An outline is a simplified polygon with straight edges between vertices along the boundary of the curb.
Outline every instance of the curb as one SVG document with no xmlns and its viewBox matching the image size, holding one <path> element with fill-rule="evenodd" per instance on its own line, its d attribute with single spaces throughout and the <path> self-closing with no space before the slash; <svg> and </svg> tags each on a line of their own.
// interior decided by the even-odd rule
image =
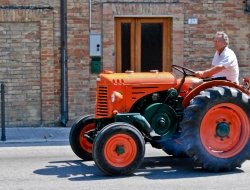
<svg viewBox="0 0 250 190">
<path fill-rule="evenodd" d="M 12 145 L 15 146 L 19 144 L 27 144 L 25 145 L 32 144 L 49 144 L 47 145 L 56 144 L 69 144 L 69 140 L 68 139 L 70 131 L 70 128 L 54 127 L 17 127 L 13 128 L 6 128 L 6 141 L 0 141 L 0 146 Z"/>
<path fill-rule="evenodd" d="M 27 140 L 14 140 L 0 141 L 0 147 L 17 147 L 34 146 L 60 146 L 69 145 L 69 141 L 68 139 L 60 140 L 44 140 L 31 139 Z"/>
</svg>

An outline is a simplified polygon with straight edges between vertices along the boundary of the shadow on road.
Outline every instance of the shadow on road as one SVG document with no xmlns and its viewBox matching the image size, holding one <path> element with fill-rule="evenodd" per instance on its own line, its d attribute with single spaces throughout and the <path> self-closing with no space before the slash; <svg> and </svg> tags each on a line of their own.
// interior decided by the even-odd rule
<svg viewBox="0 0 250 190">
<path fill-rule="evenodd" d="M 183 158 L 179 159 L 168 156 L 162 156 L 158 157 L 145 157 L 143 164 L 140 167 L 133 175 L 127 176 L 106 176 L 98 170 L 93 161 L 84 162 L 80 160 L 73 160 L 59 161 L 49 162 L 48 165 L 41 169 L 35 170 L 34 173 L 40 175 L 49 175 L 56 176 L 59 178 L 67 178 L 72 181 L 95 180 L 100 180 L 118 178 L 126 178 L 136 176 L 142 176 L 146 178 L 155 180 L 160 179 L 176 179 L 185 178 L 206 177 L 213 176 L 228 175 L 243 172 L 239 169 L 236 169 L 230 172 L 221 172 L 217 173 L 205 171 L 198 167 L 193 163 L 191 159 Z"/>
</svg>

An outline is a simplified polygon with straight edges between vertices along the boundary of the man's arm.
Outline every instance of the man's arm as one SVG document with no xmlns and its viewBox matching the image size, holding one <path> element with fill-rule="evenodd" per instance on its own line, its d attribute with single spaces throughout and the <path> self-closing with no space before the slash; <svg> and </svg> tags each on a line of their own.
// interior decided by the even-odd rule
<svg viewBox="0 0 250 190">
<path fill-rule="evenodd" d="M 215 66 L 209 69 L 203 71 L 199 71 L 195 72 L 195 76 L 199 78 L 207 78 L 211 77 L 215 74 L 225 69 L 226 68 L 222 65 L 217 65 L 219 66 Z"/>
</svg>

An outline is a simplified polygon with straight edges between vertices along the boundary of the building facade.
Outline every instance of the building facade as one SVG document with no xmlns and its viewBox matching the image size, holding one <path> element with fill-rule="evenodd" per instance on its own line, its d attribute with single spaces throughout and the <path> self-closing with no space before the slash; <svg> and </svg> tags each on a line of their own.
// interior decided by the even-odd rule
<svg viewBox="0 0 250 190">
<path fill-rule="evenodd" d="M 171 71 L 171 64 L 182 65 L 195 70 L 204 69 L 210 66 L 214 52 L 212 40 L 216 31 L 225 31 L 230 37 L 230 46 L 235 52 L 238 58 L 240 69 L 240 78 L 250 75 L 250 16 L 248 2 L 229 0 L 66 0 L 57 1 L 45 0 L 1 0 L 0 9 L 0 81 L 6 84 L 6 126 L 53 126 L 61 123 L 69 126 L 74 119 L 82 115 L 94 113 L 95 91 L 95 84 L 98 73 L 104 70 L 111 70 L 117 72 L 122 72 L 126 70 L 143 71 L 154 69 L 165 71 Z"/>
</svg>

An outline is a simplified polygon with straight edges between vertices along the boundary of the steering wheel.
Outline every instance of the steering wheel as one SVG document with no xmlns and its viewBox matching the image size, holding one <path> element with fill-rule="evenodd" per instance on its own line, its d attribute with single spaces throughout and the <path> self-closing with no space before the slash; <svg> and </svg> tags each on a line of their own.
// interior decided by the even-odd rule
<svg viewBox="0 0 250 190">
<path fill-rule="evenodd" d="M 195 75 L 195 71 L 192 70 L 182 66 L 176 65 L 172 65 L 172 68 L 180 72 L 185 76 L 195 76 L 194 73 Z"/>
</svg>

